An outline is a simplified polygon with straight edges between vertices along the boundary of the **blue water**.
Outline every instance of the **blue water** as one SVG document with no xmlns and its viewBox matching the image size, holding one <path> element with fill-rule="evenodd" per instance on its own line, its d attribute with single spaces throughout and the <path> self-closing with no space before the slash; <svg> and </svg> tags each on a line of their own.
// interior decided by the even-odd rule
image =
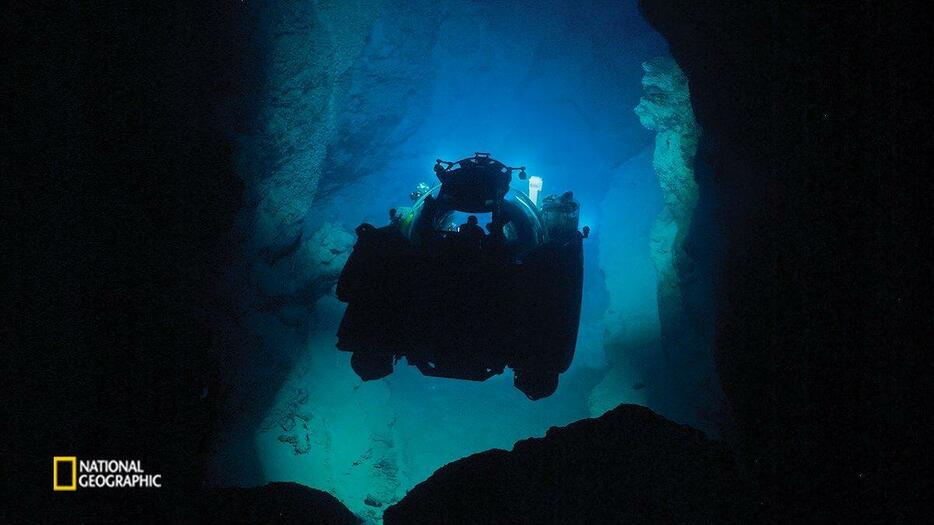
<svg viewBox="0 0 934 525">
<path fill-rule="evenodd" d="M 431 169 L 436 158 L 456 160 L 484 150 L 508 165 L 521 165 L 544 181 L 543 195 L 572 190 L 581 205 L 581 224 L 592 227 L 592 238 L 585 243 L 585 286 L 580 334 L 575 361 L 553 396 L 533 403 L 513 387 L 510 371 L 482 383 L 424 377 L 403 362 L 384 380 L 362 383 L 349 368 L 349 355 L 336 351 L 334 334 L 344 307 L 331 295 L 318 298 L 308 329 L 308 342 L 268 410 L 268 419 L 251 433 L 263 476 L 246 482 L 292 480 L 331 492 L 358 514 L 377 520 L 382 509 L 364 504 L 366 496 L 389 504 L 447 462 L 490 448 L 509 448 L 519 439 L 543 435 L 548 428 L 595 415 L 617 402 L 646 402 L 630 385 L 639 381 L 638 370 L 618 364 L 622 380 L 594 389 L 604 380 L 609 363 L 602 344 L 607 324 L 620 316 L 657 323 L 656 280 L 649 254 L 649 231 L 663 203 L 651 163 L 653 134 L 641 127 L 633 111 L 641 95 L 641 62 L 667 52 L 663 40 L 643 21 L 634 1 L 579 2 L 569 1 L 490 2 L 452 1 L 409 3 L 398 0 L 382 3 L 360 56 L 342 82 L 356 113 L 339 122 L 348 138 L 329 150 L 329 160 L 355 166 L 359 175 L 334 184 L 316 200 L 303 223 L 309 234 L 328 221 L 351 229 L 362 221 L 385 224 L 389 207 L 404 205 L 418 182 L 436 183 Z M 418 27 L 419 9 L 426 9 L 423 22 L 438 30 L 418 33 L 401 48 L 396 44 L 404 27 Z M 396 115 L 378 126 L 357 116 Z M 407 108 L 402 116 L 393 113 L 394 104 Z M 366 139 L 356 143 L 359 129 L 367 129 Z M 532 322 L 515 330 L 534 330 Z M 514 283 L 519 294 L 524 283 Z"/>
</svg>

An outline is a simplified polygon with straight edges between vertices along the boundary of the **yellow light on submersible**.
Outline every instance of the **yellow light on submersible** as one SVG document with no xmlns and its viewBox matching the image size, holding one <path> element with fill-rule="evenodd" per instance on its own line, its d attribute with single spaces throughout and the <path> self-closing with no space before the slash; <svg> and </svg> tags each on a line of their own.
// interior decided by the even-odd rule
<svg viewBox="0 0 934 525">
<path fill-rule="evenodd" d="M 543 183 L 542 178 L 537 176 L 533 176 L 529 178 L 529 189 L 528 193 L 529 197 L 533 204 L 537 204 L 537 198 L 539 193 L 542 188 Z"/>
</svg>

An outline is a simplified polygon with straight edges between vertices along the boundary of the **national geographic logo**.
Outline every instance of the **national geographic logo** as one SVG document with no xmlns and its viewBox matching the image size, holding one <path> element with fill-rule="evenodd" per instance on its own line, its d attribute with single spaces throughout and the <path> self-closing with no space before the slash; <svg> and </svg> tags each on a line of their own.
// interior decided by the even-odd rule
<svg viewBox="0 0 934 525">
<path fill-rule="evenodd" d="M 74 456 L 58 456 L 53 458 L 53 491 L 73 491 L 77 489 L 77 458 Z"/>
<path fill-rule="evenodd" d="M 139 460 L 78 460 L 76 456 L 54 456 L 53 461 L 53 491 L 74 491 L 79 488 L 161 488 L 161 474 L 149 474 L 144 471 Z"/>
</svg>

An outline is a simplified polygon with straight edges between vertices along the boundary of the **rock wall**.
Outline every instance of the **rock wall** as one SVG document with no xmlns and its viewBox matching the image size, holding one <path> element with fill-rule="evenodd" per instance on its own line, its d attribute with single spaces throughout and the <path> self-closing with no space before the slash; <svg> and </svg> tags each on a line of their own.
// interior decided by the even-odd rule
<svg viewBox="0 0 934 525">
<path fill-rule="evenodd" d="M 664 208 L 658 217 L 652 231 L 651 253 L 659 279 L 658 287 L 660 321 L 667 334 L 678 324 L 683 325 L 683 301 L 681 297 L 680 283 L 690 271 L 691 262 L 683 248 L 683 240 L 690 225 L 697 200 L 697 186 L 694 179 L 694 160 L 700 133 L 690 103 L 690 94 L 686 78 L 672 59 L 664 57 L 654 59 L 643 64 L 644 75 L 642 79 L 643 96 L 634 111 L 645 128 L 656 132 L 652 164 L 663 194 Z"/>
<path fill-rule="evenodd" d="M 635 111 L 642 125 L 656 133 L 652 163 L 663 195 L 664 205 L 652 229 L 650 246 L 652 259 L 658 275 L 658 314 L 660 326 L 660 341 L 663 365 L 659 372 L 669 377 L 669 390 L 659 394 L 649 402 L 660 407 L 666 415 L 717 435 L 728 422 L 724 416 L 721 392 L 714 367 L 711 346 L 712 321 L 708 313 L 712 306 L 712 298 L 701 285 L 710 279 L 699 263 L 705 256 L 706 246 L 689 254 L 685 243 L 695 215 L 699 194 L 695 174 L 695 159 L 701 134 L 692 108 L 688 81 L 675 61 L 668 57 L 659 57 L 643 63 L 643 95 Z"/>
<path fill-rule="evenodd" d="M 266 43 L 268 71 L 260 90 L 262 94 L 255 119 L 256 128 L 243 131 L 239 171 L 246 185 L 245 217 L 248 245 L 252 253 L 267 250 L 273 253 L 290 245 L 301 233 L 301 225 L 312 204 L 321 179 L 328 147 L 336 138 L 339 120 L 346 102 L 346 92 L 350 71 L 363 49 L 369 29 L 378 12 L 379 1 L 300 1 L 277 1 L 257 11 L 260 40 Z"/>
<path fill-rule="evenodd" d="M 264 479 L 244 440 L 259 423 L 294 363 L 306 347 L 309 313 L 316 299 L 331 290 L 355 239 L 340 223 L 306 221 L 324 177 L 324 167 L 330 146 L 340 138 L 340 121 L 349 102 L 346 89 L 380 7 L 380 2 L 284 1 L 249 7 L 255 29 L 252 35 L 262 50 L 263 73 L 250 85 L 255 100 L 251 118 L 237 120 L 237 172 L 245 188 L 237 224 L 228 241 L 238 251 L 222 285 L 235 303 L 219 322 L 226 325 L 217 344 L 224 364 L 218 388 L 221 402 L 221 430 L 215 452 L 214 481 L 229 484 L 258 483 Z"/>
<path fill-rule="evenodd" d="M 316 214 L 324 197 L 364 177 L 371 168 L 365 160 L 385 158 L 422 118 L 432 72 L 422 67 L 438 29 L 432 21 L 438 10 L 430 2 L 358 1 L 281 1 L 253 7 L 257 40 L 262 43 L 267 71 L 254 87 L 257 103 L 252 118 L 239 125 L 238 173 L 245 184 L 243 208 L 230 242 L 243 250 L 228 273 L 227 288 L 238 304 L 225 346 L 231 349 L 224 384 L 228 419 L 256 421 L 296 359 L 306 349 L 308 313 L 317 298 L 330 292 L 355 240 L 342 221 L 360 221 L 338 213 L 336 220 L 327 220 Z"/>
<path fill-rule="evenodd" d="M 716 361 L 748 469 L 761 484 L 763 508 L 775 516 L 771 521 L 915 521 L 920 514 L 919 459 L 926 454 L 918 424 L 923 419 L 920 384 L 928 379 L 915 368 L 926 351 L 913 335 L 921 325 L 914 315 L 927 292 L 917 291 L 922 266 L 914 262 L 922 239 L 914 226 L 928 204 L 913 176 L 930 171 L 921 167 L 928 125 L 919 126 L 931 112 L 921 80 L 930 61 L 930 47 L 921 43 L 929 25 L 918 3 L 814 4 L 759 2 L 730 3 L 671 0 L 643 0 L 645 16 L 669 40 L 671 52 L 690 82 L 692 105 L 704 131 L 698 156 L 708 173 L 697 170 L 701 196 L 686 246 L 703 239 L 721 258 L 714 279 Z"/>
<path fill-rule="evenodd" d="M 689 254 L 686 241 L 694 219 L 699 196 L 694 167 L 700 132 L 692 110 L 687 80 L 672 58 L 657 57 L 642 64 L 642 96 L 634 111 L 643 127 L 655 133 L 653 146 L 647 151 L 651 161 L 645 163 L 638 155 L 625 164 L 602 205 L 606 233 L 601 236 L 600 264 L 605 273 L 610 302 L 604 317 L 604 347 L 610 370 L 590 396 L 592 415 L 597 415 L 621 402 L 636 402 L 652 407 L 667 416 L 718 436 L 727 422 L 711 353 L 712 330 L 709 258 L 704 247 Z M 644 236 L 625 234 L 647 216 L 655 218 Z M 638 277 L 641 261 L 647 249 L 655 275 Z M 652 179 L 659 197 L 639 186 Z M 652 291 L 638 289 L 651 283 Z"/>
<path fill-rule="evenodd" d="M 253 7 L 257 41 L 262 43 L 267 70 L 255 87 L 256 108 L 252 119 L 238 128 L 238 172 L 246 188 L 239 224 L 229 240 L 241 249 L 225 284 L 235 302 L 221 346 L 225 364 L 220 384 L 221 420 L 211 477 L 214 483 L 237 485 L 261 483 L 269 478 L 270 469 L 255 456 L 254 431 L 261 450 L 268 436 L 277 448 L 268 455 L 277 459 L 280 451 L 296 457 L 316 452 L 310 464 L 282 458 L 281 463 L 307 466 L 313 473 L 290 473 L 286 477 L 325 489 L 354 504 L 354 510 L 367 515 L 357 492 L 365 485 L 378 505 L 400 498 L 391 435 L 392 409 L 384 402 L 388 394 L 385 384 L 366 385 L 359 397 L 341 398 L 344 393 L 356 394 L 360 386 L 346 360 L 332 364 L 331 359 L 347 356 L 336 351 L 333 337 L 342 309 L 333 296 L 333 288 L 355 240 L 343 221 L 359 222 L 363 217 L 344 212 L 321 217 L 321 200 L 372 172 L 368 161 L 386 158 L 421 120 L 434 73 L 423 66 L 438 30 L 436 6 L 430 2 L 366 1 L 282 1 Z M 345 418 L 349 413 L 371 421 L 364 435 Z M 359 467 L 349 479 L 342 469 L 354 460 Z M 361 434 L 360 448 L 345 436 Z M 364 414 L 352 408 L 360 401 L 368 407 Z"/>
</svg>

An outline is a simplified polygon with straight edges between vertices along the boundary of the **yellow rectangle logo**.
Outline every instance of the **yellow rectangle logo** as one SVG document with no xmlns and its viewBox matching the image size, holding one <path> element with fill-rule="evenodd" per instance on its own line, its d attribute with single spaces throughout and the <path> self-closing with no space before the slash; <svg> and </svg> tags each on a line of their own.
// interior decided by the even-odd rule
<svg viewBox="0 0 934 525">
<path fill-rule="evenodd" d="M 53 491 L 75 491 L 77 488 L 77 460 L 76 456 L 55 456 L 53 459 Z M 60 481 L 66 483 L 70 480 L 66 479 L 62 480 L 59 479 L 59 463 L 71 463 L 71 469 L 70 484 L 60 484 Z"/>
</svg>

